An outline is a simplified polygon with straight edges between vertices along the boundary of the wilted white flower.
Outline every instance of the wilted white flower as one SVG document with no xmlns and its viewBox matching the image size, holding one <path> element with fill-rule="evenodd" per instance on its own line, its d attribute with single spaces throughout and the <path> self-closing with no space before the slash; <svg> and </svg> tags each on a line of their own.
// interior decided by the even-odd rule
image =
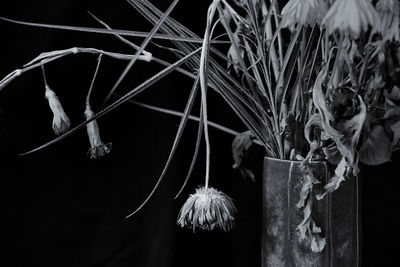
<svg viewBox="0 0 400 267">
<path fill-rule="evenodd" d="M 294 26 L 297 24 L 304 26 L 313 26 L 315 23 L 320 24 L 326 13 L 328 8 L 325 1 L 319 0 L 290 0 L 285 6 L 282 11 L 282 27 L 289 27 L 290 29 L 294 29 Z"/>
<path fill-rule="evenodd" d="M 104 144 L 101 140 L 99 130 L 99 128 L 96 120 L 93 120 L 86 125 L 87 127 L 87 132 L 89 139 L 91 147 L 88 152 L 90 156 L 90 158 L 95 159 L 100 158 L 112 151 L 111 150 L 111 143 Z M 91 108 L 89 104 L 86 104 L 85 116 L 87 120 L 91 119 L 94 115 L 94 113 Z"/>
<path fill-rule="evenodd" d="M 212 230 L 215 228 L 219 228 L 228 231 L 234 227 L 234 214 L 236 213 L 236 209 L 231 199 L 224 193 L 210 187 L 206 188 L 202 187 L 197 189 L 195 194 L 191 194 L 181 209 L 176 223 L 182 227 L 186 226 L 193 229 L 194 232 L 197 227 L 204 230 Z"/>
<path fill-rule="evenodd" d="M 379 18 L 377 14 L 375 9 L 369 0 L 336 0 L 327 13 L 322 23 L 326 26 L 328 33 L 330 34 L 337 30 L 343 34 L 352 38 L 353 39 L 359 38 L 361 31 L 367 31 L 369 25 L 376 27 L 379 23 Z"/>
<path fill-rule="evenodd" d="M 376 9 L 381 19 L 381 24 L 380 31 L 382 35 L 382 39 L 387 40 L 391 40 L 400 41 L 399 32 L 399 25 L 400 7 L 400 3 L 396 0 L 379 0 L 376 5 Z"/>
<path fill-rule="evenodd" d="M 70 122 L 69 118 L 66 114 L 57 96 L 54 91 L 50 89 L 50 87 L 46 85 L 45 90 L 45 96 L 48 101 L 49 105 L 50 108 L 53 114 L 53 118 L 52 127 L 56 135 L 60 135 L 64 133 L 70 129 Z"/>
</svg>

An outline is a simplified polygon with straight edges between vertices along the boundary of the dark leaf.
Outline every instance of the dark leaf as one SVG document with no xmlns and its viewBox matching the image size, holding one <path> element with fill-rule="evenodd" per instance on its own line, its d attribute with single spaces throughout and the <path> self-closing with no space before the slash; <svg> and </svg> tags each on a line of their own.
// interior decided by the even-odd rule
<svg viewBox="0 0 400 267">
<path fill-rule="evenodd" d="M 248 155 L 249 150 L 253 143 L 252 140 L 253 137 L 250 131 L 246 131 L 246 132 L 241 133 L 236 136 L 232 144 L 232 154 L 234 162 L 233 168 L 235 169 L 239 169 L 244 178 L 249 178 L 254 181 L 254 173 L 250 170 L 244 167 L 243 166 L 244 161 Z"/>
<path fill-rule="evenodd" d="M 376 165 L 384 163 L 390 161 L 392 153 L 391 150 L 391 141 L 389 137 L 386 133 L 384 129 L 381 125 L 376 125 L 372 127 L 372 130 L 362 145 L 359 151 L 360 161 L 368 165 Z"/>
<path fill-rule="evenodd" d="M 394 134 L 392 142 L 393 150 L 394 151 L 400 149 L 399 141 L 400 137 L 400 121 L 397 122 L 391 126 L 391 130 L 392 130 Z"/>
</svg>

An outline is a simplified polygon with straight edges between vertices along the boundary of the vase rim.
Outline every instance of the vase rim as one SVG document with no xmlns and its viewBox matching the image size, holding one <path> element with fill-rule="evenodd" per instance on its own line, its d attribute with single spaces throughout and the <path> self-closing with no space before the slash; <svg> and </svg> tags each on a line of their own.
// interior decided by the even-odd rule
<svg viewBox="0 0 400 267">
<path fill-rule="evenodd" d="M 300 163 L 303 161 L 299 160 L 293 160 L 283 159 L 275 158 L 267 156 L 265 156 L 264 159 L 266 159 L 279 162 L 296 162 Z M 325 165 L 326 161 L 310 161 L 310 163 L 324 163 Z"/>
</svg>

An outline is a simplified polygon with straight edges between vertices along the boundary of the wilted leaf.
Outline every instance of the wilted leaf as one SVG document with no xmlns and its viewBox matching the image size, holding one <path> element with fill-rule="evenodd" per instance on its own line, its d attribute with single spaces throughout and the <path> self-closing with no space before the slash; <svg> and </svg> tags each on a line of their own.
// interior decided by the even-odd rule
<svg viewBox="0 0 400 267">
<path fill-rule="evenodd" d="M 317 200 L 321 200 L 327 193 L 332 192 L 338 189 L 340 185 L 345 179 L 349 171 L 348 167 L 348 163 L 347 163 L 345 158 L 343 156 L 342 158 L 335 170 L 335 171 L 334 175 L 330 178 L 329 182 L 324 186 L 325 192 L 316 196 Z"/>
<path fill-rule="evenodd" d="M 252 135 L 250 131 L 246 131 L 237 135 L 232 143 L 232 154 L 234 162 L 233 168 L 235 169 L 239 169 L 241 173 L 244 178 L 249 178 L 254 181 L 254 173 L 250 170 L 243 167 L 243 162 L 245 159 L 249 150 L 253 143 L 252 140 Z"/>
<path fill-rule="evenodd" d="M 329 193 L 337 189 L 342 181 L 344 180 L 346 175 L 351 173 L 355 176 L 358 172 L 358 157 L 356 151 L 360 135 L 366 116 L 366 107 L 361 97 L 358 97 L 359 103 L 359 112 L 350 119 L 337 121 L 327 106 L 327 101 L 322 89 L 322 84 L 326 76 L 326 70 L 322 70 L 318 75 L 313 90 L 313 101 L 321 117 L 321 123 L 323 132 L 328 138 L 333 140 L 339 153 L 341 154 L 342 158 L 336 170 L 334 175 L 325 187 L 325 188 Z M 325 194 L 319 195 L 323 197 Z"/>
<path fill-rule="evenodd" d="M 229 60 L 228 63 L 228 70 L 233 66 L 234 69 L 237 74 L 238 72 L 238 67 L 241 60 L 243 60 L 245 51 L 241 45 L 241 41 L 239 38 L 238 33 L 240 29 L 240 27 L 239 26 L 233 35 L 233 37 L 234 43 L 232 44 L 231 45 L 228 51 L 227 56 Z"/>
<path fill-rule="evenodd" d="M 313 160 L 323 160 L 325 156 L 324 157 L 324 152 L 322 147 L 321 146 L 321 128 L 322 130 L 321 119 L 320 114 L 316 113 L 314 113 L 310 118 L 306 125 L 305 124 L 304 133 L 306 139 L 309 144 L 310 148 L 309 154 L 310 154 Z"/>
<path fill-rule="evenodd" d="M 313 220 L 312 224 L 312 228 L 311 249 L 313 252 L 321 252 L 324 248 L 326 244 L 326 239 L 320 236 L 321 231 L 322 232 L 320 227 L 317 226 Z"/>
<path fill-rule="evenodd" d="M 313 201 L 309 200 L 306 206 L 303 210 L 304 219 L 303 220 L 297 227 L 298 235 L 299 233 L 300 240 L 305 240 L 309 242 L 310 247 L 313 252 L 319 252 L 323 250 L 326 244 L 326 242 L 325 238 L 320 236 L 321 234 L 321 230 L 315 223 L 311 216 L 311 208 L 312 202 Z"/>
<path fill-rule="evenodd" d="M 317 252 L 322 251 L 326 243 L 325 238 L 320 236 L 321 232 L 321 228 L 317 226 L 312 218 L 312 205 L 313 199 L 312 195 L 313 185 L 320 183 L 318 179 L 316 179 L 309 164 L 309 159 L 307 159 L 302 162 L 302 164 L 300 168 L 304 174 L 304 176 L 302 179 L 302 187 L 300 193 L 300 197 L 299 201 L 296 206 L 297 208 L 302 209 L 303 215 L 303 219 L 297 227 L 298 235 L 299 233 L 300 240 L 304 240 L 308 242 L 312 251 Z"/>
<path fill-rule="evenodd" d="M 398 87 L 394 86 L 391 91 L 390 93 L 386 91 L 384 92 L 385 100 L 384 109 L 385 107 L 385 113 L 383 117 L 385 119 L 389 119 L 395 117 L 400 116 L 400 106 L 395 103 L 399 101 L 400 101 L 400 90 Z"/>
<path fill-rule="evenodd" d="M 314 176 L 308 165 L 308 164 L 307 160 L 303 161 L 301 169 L 302 169 L 305 174 L 301 181 L 302 189 L 301 187 L 300 193 L 300 197 L 299 201 L 296 206 L 298 208 L 302 208 L 305 206 L 307 198 L 311 197 L 311 193 L 314 185 L 320 183 Z"/>
<path fill-rule="evenodd" d="M 396 86 L 394 86 L 391 91 L 390 93 L 386 92 L 385 91 L 385 96 L 391 100 L 394 101 L 400 101 L 400 88 Z"/>
<path fill-rule="evenodd" d="M 384 163 L 390 161 L 392 153 L 391 150 L 391 141 L 389 137 L 386 133 L 384 129 L 381 125 L 376 125 L 372 127 L 372 130 L 362 145 L 359 151 L 360 161 L 368 165 L 376 165 Z"/>
<path fill-rule="evenodd" d="M 334 142 L 328 143 L 330 142 L 325 142 L 325 143 L 322 148 L 323 152 L 324 152 L 325 158 L 327 161 L 335 166 L 337 166 L 341 160 L 342 158 L 342 157 L 336 146 Z"/>
<path fill-rule="evenodd" d="M 391 128 L 394 134 L 392 142 L 393 151 L 397 150 L 399 149 L 398 142 L 399 144 L 400 134 L 400 121 L 397 122 L 391 126 Z"/>
</svg>

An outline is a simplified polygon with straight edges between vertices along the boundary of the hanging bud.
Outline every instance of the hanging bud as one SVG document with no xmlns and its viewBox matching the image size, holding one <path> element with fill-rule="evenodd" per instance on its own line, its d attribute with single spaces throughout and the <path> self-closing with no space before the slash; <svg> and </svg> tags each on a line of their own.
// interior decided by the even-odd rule
<svg viewBox="0 0 400 267">
<path fill-rule="evenodd" d="M 45 96 L 49 103 L 49 106 L 53 114 L 53 118 L 52 127 L 56 135 L 60 135 L 66 132 L 70 129 L 70 121 L 68 117 L 64 111 L 62 106 L 57 96 L 54 91 L 50 89 L 50 87 L 46 85 L 45 89 Z"/>
<path fill-rule="evenodd" d="M 351 39 L 358 39 L 361 33 L 367 31 L 369 26 L 373 26 L 374 31 L 380 25 L 380 21 L 376 11 L 372 4 L 370 0 L 336 0 L 330 8 L 327 13 L 323 20 L 322 24 L 326 26 L 328 33 L 331 34 L 337 30 L 342 34 L 349 37 Z"/>
<path fill-rule="evenodd" d="M 317 0 L 290 0 L 285 6 L 282 11 L 282 27 L 289 27 L 292 31 L 295 29 L 295 25 L 308 26 L 314 26 L 314 24 L 320 24 L 326 13 L 328 9 L 325 1 Z"/>
<path fill-rule="evenodd" d="M 95 159 L 100 158 L 111 152 L 111 143 L 104 144 L 101 140 L 99 130 L 99 128 L 96 120 L 93 120 L 86 125 L 87 129 L 88 136 L 90 143 L 91 147 L 88 152 L 88 155 L 89 153 L 91 159 Z M 86 107 L 85 112 L 85 116 L 87 120 L 91 119 L 94 115 L 94 113 L 91 108 L 89 104 L 87 104 Z"/>
<path fill-rule="evenodd" d="M 215 228 L 219 228 L 225 231 L 231 230 L 234 226 L 234 214 L 236 213 L 236 209 L 231 199 L 224 193 L 210 187 L 208 188 L 202 187 L 197 189 L 195 194 L 191 194 L 181 209 L 178 216 L 177 224 L 182 227 L 186 226 L 193 229 L 193 233 L 197 227 L 204 230 L 212 230 Z"/>
</svg>

